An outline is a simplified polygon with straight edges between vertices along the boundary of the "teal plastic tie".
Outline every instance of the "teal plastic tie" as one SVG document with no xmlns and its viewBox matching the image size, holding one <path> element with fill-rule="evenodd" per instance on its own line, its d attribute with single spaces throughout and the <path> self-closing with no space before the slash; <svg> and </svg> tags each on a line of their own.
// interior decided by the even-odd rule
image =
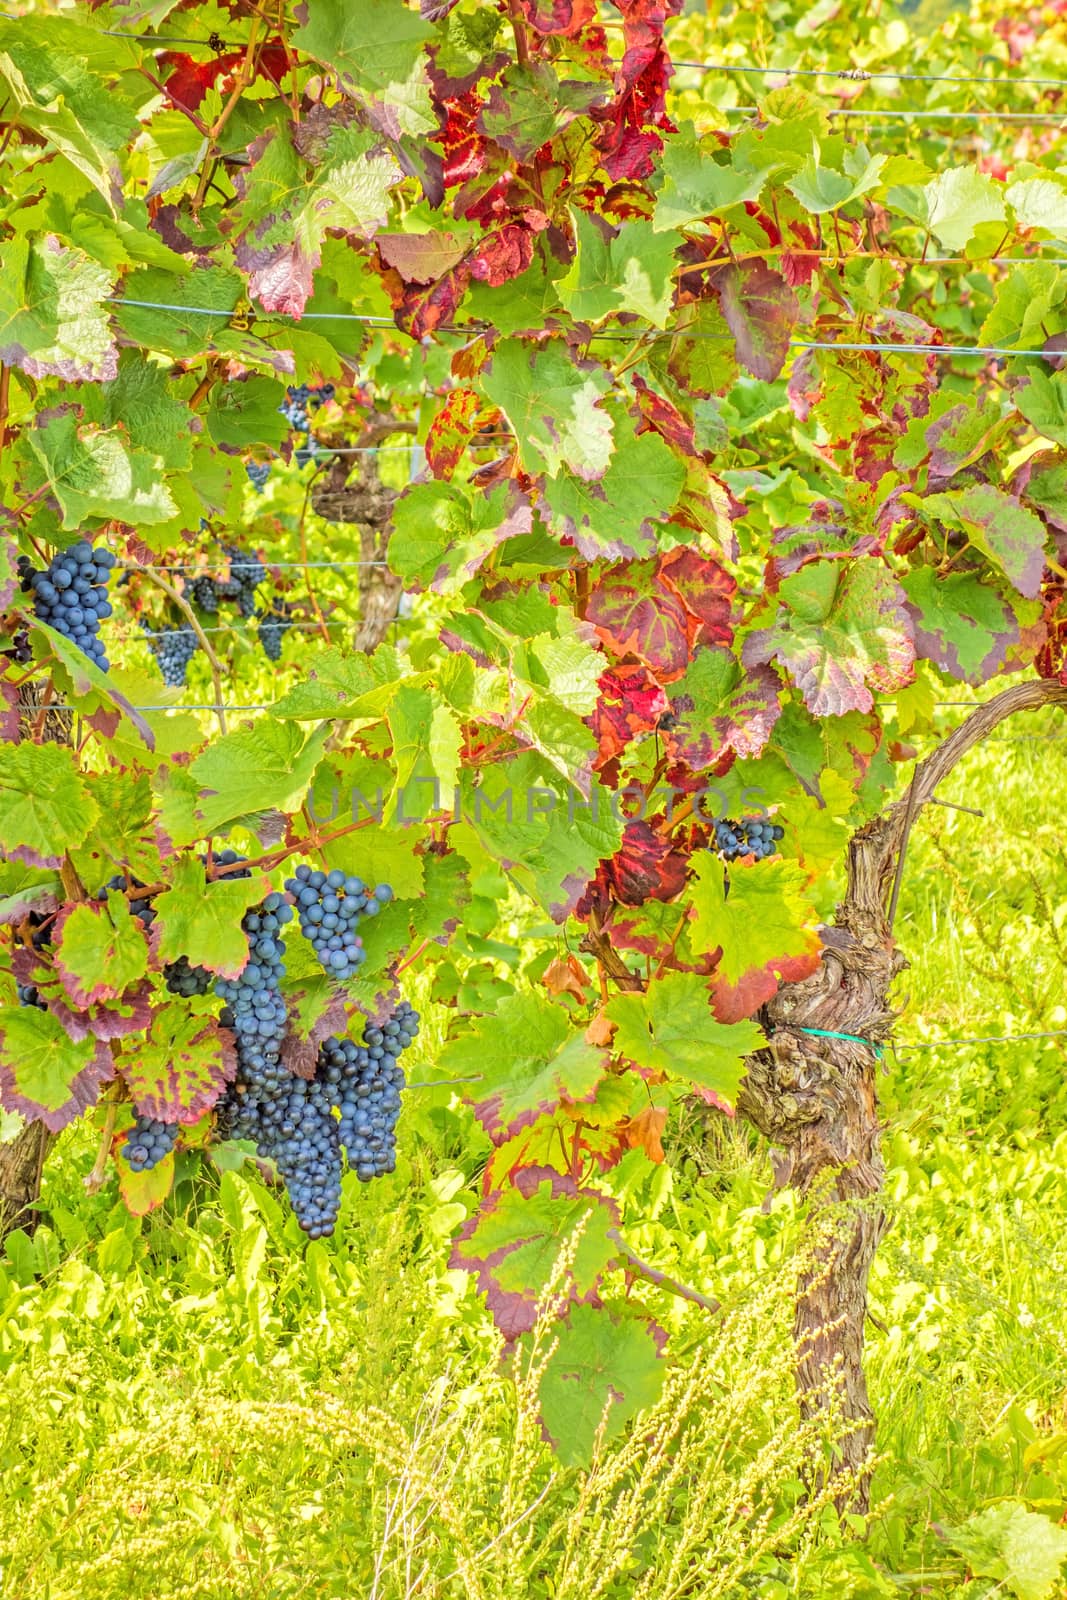
<svg viewBox="0 0 1067 1600">
<path fill-rule="evenodd" d="M 795 1031 L 814 1036 L 859 1043 L 872 1050 L 878 1059 L 882 1058 L 884 1051 L 882 1046 L 865 1038 L 847 1033 L 808 1027 L 797 1027 Z"/>
</svg>

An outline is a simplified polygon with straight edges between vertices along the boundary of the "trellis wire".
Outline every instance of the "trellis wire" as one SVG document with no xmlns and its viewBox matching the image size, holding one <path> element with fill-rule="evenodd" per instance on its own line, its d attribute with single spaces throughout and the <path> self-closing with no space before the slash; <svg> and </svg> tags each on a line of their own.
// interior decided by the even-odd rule
<svg viewBox="0 0 1067 1600">
<path fill-rule="evenodd" d="M 1042 125 L 1058 125 L 1067 120 L 1067 113 L 1041 112 L 1002 112 L 981 109 L 961 111 L 949 109 L 900 110 L 896 109 L 827 106 L 819 108 L 828 116 L 857 117 L 870 122 L 887 121 L 904 121 L 915 122 L 939 120 L 962 121 L 1019 122 Z M 736 106 L 718 106 L 711 108 L 723 115 L 759 115 L 759 106 Z M 720 130 L 732 137 L 746 130 L 742 129 Z"/>
<path fill-rule="evenodd" d="M 941 356 L 983 356 L 1013 358 L 1063 359 L 1064 352 L 1035 349 L 1016 349 L 998 346 L 960 345 L 930 345 L 901 342 L 862 343 L 858 342 L 788 340 L 788 348 L 858 352 L 913 353 Z M 107 303 L 126 304 L 167 311 L 176 310 L 222 317 L 237 315 L 237 311 L 228 313 L 215 308 L 179 307 L 149 302 L 136 302 L 110 299 Z M 651 339 L 672 338 L 685 339 L 721 337 L 701 330 L 651 329 L 646 330 Z M 313 316 L 323 319 L 368 320 L 340 313 L 306 313 L 302 319 L 291 319 L 271 312 L 264 320 L 307 320 Z M 609 331 L 591 333 L 591 339 L 624 339 L 633 341 L 633 332 Z M 446 329 L 450 332 L 474 334 L 493 330 L 473 325 L 469 327 Z M 402 333 L 392 321 L 383 325 Z"/>
<path fill-rule="evenodd" d="M 388 567 L 388 562 L 381 560 L 368 561 L 358 560 L 342 560 L 338 561 L 270 561 L 264 564 L 270 569 L 331 569 Z M 135 572 L 153 570 L 165 573 L 172 572 L 204 571 L 200 564 L 159 563 L 134 563 L 119 565 L 113 570 Z M 230 567 L 240 570 L 252 562 L 233 562 Z"/>
<path fill-rule="evenodd" d="M 1005 88 L 1022 85 L 1067 89 L 1067 80 L 1031 77 L 994 78 L 976 75 L 952 75 L 917 73 L 899 70 L 872 71 L 856 68 L 811 68 L 767 66 L 676 60 L 671 63 L 676 67 L 686 67 L 707 72 L 739 73 L 772 76 L 793 76 L 828 77 L 861 83 L 878 80 L 964 84 L 977 84 L 990 87 Z"/>
<path fill-rule="evenodd" d="M 953 1038 L 907 1043 L 887 1039 L 886 1044 L 896 1054 L 922 1050 L 957 1047 L 966 1047 L 991 1043 L 1026 1041 L 1067 1037 L 1067 1029 L 1025 1032 L 1010 1035 L 982 1036 L 967 1038 Z M 413 1082 L 405 1085 L 407 1089 L 429 1089 L 484 1081 L 484 1074 L 474 1076 L 434 1081 Z"/>
</svg>

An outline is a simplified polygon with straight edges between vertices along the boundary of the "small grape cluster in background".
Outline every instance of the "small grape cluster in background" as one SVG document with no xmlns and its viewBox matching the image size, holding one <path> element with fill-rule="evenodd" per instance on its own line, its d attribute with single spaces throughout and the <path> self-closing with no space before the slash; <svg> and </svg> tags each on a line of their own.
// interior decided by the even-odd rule
<svg viewBox="0 0 1067 1600">
<path fill-rule="evenodd" d="M 167 687 L 176 688 L 186 686 L 188 665 L 200 647 L 200 639 L 186 619 L 173 628 L 154 629 L 150 621 L 142 617 L 140 625 L 148 637 L 148 644 L 159 666 L 164 683 Z"/>
<path fill-rule="evenodd" d="M 784 837 L 784 830 L 779 824 L 772 824 L 762 819 L 745 818 L 740 821 L 719 818 L 714 823 L 716 851 L 728 862 L 750 854 L 758 860 L 767 858 L 776 853 L 777 842 Z"/>
<path fill-rule="evenodd" d="M 287 400 L 278 408 L 295 432 L 304 435 L 304 443 L 295 450 L 294 457 L 297 465 L 302 467 L 318 453 L 318 443 L 311 434 L 311 422 L 309 412 L 314 412 L 334 397 L 335 391 L 333 384 L 314 386 L 303 385 L 287 387 Z"/>
<path fill-rule="evenodd" d="M 291 627 L 293 619 L 293 608 L 284 601 L 275 599 L 270 609 L 257 611 L 259 641 L 268 660 L 276 662 L 280 659 L 284 634 Z"/>
<path fill-rule="evenodd" d="M 36 617 L 70 640 L 102 670 L 107 671 L 109 664 L 104 647 L 98 636 L 100 622 L 113 614 L 107 595 L 107 585 L 116 560 L 111 551 L 103 547 L 94 547 L 83 538 L 55 556 L 45 571 L 35 569 L 27 557 L 20 555 L 18 563 L 22 592 L 32 594 Z"/>
<path fill-rule="evenodd" d="M 249 460 L 246 464 L 246 475 L 258 493 L 262 493 L 270 474 L 270 463 L 261 463 Z"/>
<path fill-rule="evenodd" d="M 174 1148 L 181 1125 L 139 1115 L 134 1124 L 127 1132 L 124 1144 L 120 1148 L 119 1152 L 133 1172 L 147 1172 L 156 1167 Z"/>
<path fill-rule="evenodd" d="M 209 615 L 217 615 L 221 602 L 236 603 L 241 616 L 247 619 L 254 615 L 256 608 L 255 592 L 266 576 L 266 568 L 258 556 L 245 554 L 235 546 L 223 545 L 222 550 L 229 562 L 229 576 L 220 580 L 206 574 L 196 578 L 190 586 L 190 595 L 194 603 Z"/>
<path fill-rule="evenodd" d="M 362 918 L 376 915 L 381 907 L 393 898 L 392 888 L 385 884 L 369 890 L 359 878 L 335 869 L 327 873 L 302 863 L 285 883 L 285 889 L 293 898 L 300 920 L 301 932 L 311 943 L 325 971 L 340 981 L 349 978 L 366 958 L 357 930 Z"/>
</svg>

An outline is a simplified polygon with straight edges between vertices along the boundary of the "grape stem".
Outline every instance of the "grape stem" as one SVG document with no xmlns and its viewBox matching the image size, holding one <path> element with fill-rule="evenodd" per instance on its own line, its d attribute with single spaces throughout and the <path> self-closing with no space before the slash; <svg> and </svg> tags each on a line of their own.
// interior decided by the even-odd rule
<svg viewBox="0 0 1067 1600">
<path fill-rule="evenodd" d="M 617 1229 L 609 1229 L 607 1235 L 634 1273 L 713 1314 L 721 1312 L 721 1303 L 680 1280 L 674 1279 L 639 1256 L 622 1238 Z"/>
<path fill-rule="evenodd" d="M 212 676 L 215 699 L 215 711 L 219 724 L 221 734 L 226 736 L 227 728 L 224 708 L 220 665 L 217 657 L 191 606 L 165 578 L 154 567 L 146 566 L 141 570 L 148 579 L 164 592 L 185 617 L 196 634 L 199 642 L 209 662 Z"/>
<path fill-rule="evenodd" d="M 93 1167 L 84 1180 L 84 1185 L 88 1194 L 97 1194 L 103 1186 L 106 1179 L 107 1160 L 110 1153 L 118 1107 L 118 1098 L 112 1098 L 106 1105 L 104 1122 Z"/>
</svg>

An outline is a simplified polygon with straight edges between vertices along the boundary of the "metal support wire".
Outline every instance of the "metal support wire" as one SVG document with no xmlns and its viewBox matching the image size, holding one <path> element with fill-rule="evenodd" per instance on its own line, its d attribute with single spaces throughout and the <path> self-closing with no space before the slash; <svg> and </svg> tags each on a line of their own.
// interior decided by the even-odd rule
<svg viewBox="0 0 1067 1600">
<path fill-rule="evenodd" d="M 1067 89 L 1067 79 L 1028 77 L 995 78 L 977 75 L 946 75 L 893 70 L 872 71 L 856 68 L 804 68 L 674 60 L 672 66 L 693 68 L 701 71 L 773 76 L 826 77 L 855 82 L 882 81 L 900 81 L 929 83 L 974 84 L 1003 89 L 1018 86 L 1032 86 Z"/>
<path fill-rule="evenodd" d="M 821 350 L 943 356 L 1062 359 L 1062 352 L 1050 352 L 1044 349 L 1022 349 L 990 345 L 934 345 L 906 342 L 857 342 L 834 340 L 788 340 L 790 349 Z M 215 308 L 174 306 L 162 303 L 117 300 L 112 297 L 105 303 L 134 305 L 164 311 L 181 311 L 227 318 L 237 314 L 236 310 L 228 312 Z M 305 313 L 303 318 L 287 318 L 271 312 L 264 320 L 306 321 L 311 319 L 370 321 L 403 333 L 394 322 L 350 316 L 342 313 Z M 647 331 L 650 339 L 694 339 L 720 336 L 697 330 L 681 329 L 661 329 L 650 327 Z M 593 332 L 591 339 L 622 339 L 633 342 L 634 334 L 632 330 Z M 487 326 L 473 324 L 465 327 L 453 327 L 444 331 L 474 335 L 492 330 Z"/>
</svg>

